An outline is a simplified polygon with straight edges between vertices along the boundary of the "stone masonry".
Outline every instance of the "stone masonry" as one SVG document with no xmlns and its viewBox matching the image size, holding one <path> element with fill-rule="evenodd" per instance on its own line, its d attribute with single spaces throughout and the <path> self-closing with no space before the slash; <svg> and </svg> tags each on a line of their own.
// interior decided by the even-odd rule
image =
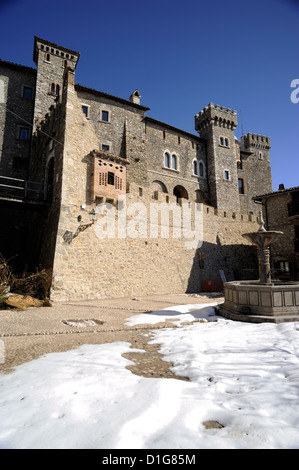
<svg viewBox="0 0 299 470">
<path fill-rule="evenodd" d="M 27 82 L 33 89 L 33 98 L 27 102 L 26 119 L 31 123 L 32 135 L 25 153 L 29 163 L 27 174 L 22 177 L 41 184 L 45 187 L 43 209 L 36 218 L 36 244 L 39 248 L 35 263 L 53 270 L 52 299 L 95 298 L 153 293 L 199 292 L 207 280 L 219 280 L 222 270 L 227 280 L 255 277 L 256 264 L 254 248 L 244 240 L 241 233 L 258 230 L 257 215 L 259 208 L 251 199 L 259 193 L 272 191 L 269 151 L 270 139 L 259 134 L 248 134 L 239 142 L 234 136 L 237 120 L 237 112 L 211 103 L 195 116 L 195 127 L 200 135 L 190 133 L 145 115 L 150 109 L 142 105 L 140 92 L 136 89 L 127 100 L 75 83 L 75 71 L 80 53 L 39 38 L 34 39 L 34 58 L 36 70 L 0 61 L 0 142 L 12 142 L 17 123 L 11 121 L 7 129 L 5 111 L 13 95 L 18 96 L 20 88 Z M 11 164 L 13 157 L 2 143 L 0 158 L 1 175 L 16 175 Z M 186 217 L 190 215 L 190 228 L 186 235 Z M 89 215 L 92 211 L 96 212 L 95 220 L 90 222 Z M 16 104 L 14 109 L 21 117 L 21 111 Z M 5 242 L 0 249 L 5 255 Z"/>
</svg>

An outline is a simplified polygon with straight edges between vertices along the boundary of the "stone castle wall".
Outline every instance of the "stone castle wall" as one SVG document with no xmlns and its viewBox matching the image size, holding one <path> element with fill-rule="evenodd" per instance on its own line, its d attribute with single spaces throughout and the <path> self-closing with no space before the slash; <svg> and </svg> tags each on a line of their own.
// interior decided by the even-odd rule
<svg viewBox="0 0 299 470">
<path fill-rule="evenodd" d="M 98 215 L 96 223 L 79 234 L 70 244 L 62 240 L 63 232 L 71 227 L 80 211 L 79 200 L 76 208 L 71 217 L 65 213 L 63 225 L 61 221 L 56 248 L 54 270 L 54 280 L 52 294 L 54 300 L 124 296 L 138 296 L 156 293 L 169 293 L 198 292 L 202 290 L 204 280 L 220 280 L 220 270 L 223 270 L 227 280 L 252 277 L 257 264 L 255 250 L 242 237 L 242 233 L 249 231 L 256 231 L 258 227 L 257 221 L 250 216 L 221 211 L 215 213 L 214 207 L 202 205 L 203 230 L 203 244 L 198 248 L 188 248 L 189 239 L 184 237 L 181 221 L 182 206 L 176 204 L 174 196 L 168 204 L 163 200 L 167 196 L 161 193 L 158 201 L 154 200 L 151 192 L 144 188 L 140 196 L 140 185 L 131 184 L 125 200 L 126 211 L 122 208 L 118 214 L 116 206 L 108 205 L 108 211 L 113 217 L 109 220 L 106 212 Z M 164 207 L 178 208 L 181 212 L 173 222 L 171 211 L 166 213 L 166 218 L 162 219 L 161 214 L 157 220 L 150 211 L 161 210 L 161 203 Z M 120 220 L 126 220 L 126 233 L 120 229 Z M 195 228 L 194 217 L 195 203 L 192 208 L 192 232 Z M 175 238 L 180 231 L 181 237 Z M 73 230 L 80 225 L 76 223 Z M 201 262 L 199 255 L 204 257 Z M 110 225 L 111 232 L 107 232 Z"/>
<path fill-rule="evenodd" d="M 33 115 L 35 82 L 36 78 L 36 70 L 27 67 L 17 66 L 7 63 L 0 62 L 0 175 L 22 179 L 26 179 L 28 175 L 31 137 L 32 132 L 31 125 Z M 28 139 L 24 141 L 20 134 L 21 127 L 28 129 Z M 24 87 L 28 87 L 32 92 L 31 97 L 24 92 Z"/>
<path fill-rule="evenodd" d="M 172 196 L 175 186 L 182 186 L 186 191 L 190 201 L 198 200 L 196 192 L 201 191 L 202 199 L 208 199 L 207 166 L 205 147 L 205 142 L 198 137 L 181 133 L 177 130 L 172 130 L 150 121 L 146 123 L 147 166 L 149 185 L 154 189 L 156 181 Z M 166 167 L 164 157 L 166 152 L 169 156 L 170 162 L 169 168 Z M 198 169 L 198 173 L 196 176 L 193 171 L 193 161 L 197 161 Z M 203 174 L 199 177 L 199 162 L 202 166 Z M 173 155 L 176 160 L 176 166 L 174 168 L 171 160 Z"/>
<path fill-rule="evenodd" d="M 257 211 L 251 200 L 263 187 L 267 192 L 271 176 L 268 146 L 260 159 L 261 141 L 249 133 L 240 147 L 234 136 L 237 119 L 236 112 L 211 104 L 196 116 L 195 123 L 200 137 L 145 116 L 147 108 L 141 105 L 139 92 L 127 101 L 74 83 L 74 72 L 80 54 L 35 38 L 34 55 L 37 70 L 15 66 L 11 77 L 7 63 L 0 84 L 0 134 L 2 174 L 18 175 L 12 165 L 17 154 L 31 163 L 27 178 L 45 185 L 50 191 L 45 209 L 35 220 L 38 227 L 36 238 L 41 245 L 40 264 L 53 269 L 52 299 L 58 299 L 133 295 L 137 296 L 157 292 L 197 292 L 201 290 L 205 280 L 220 280 L 222 270 L 227 280 L 255 278 L 256 263 L 255 248 L 247 244 L 241 233 L 257 230 L 258 226 L 255 216 L 248 215 L 249 211 Z M 9 123 L 3 111 L 6 105 L 15 104 L 21 86 L 27 76 L 35 91 L 34 100 L 16 104 L 24 115 L 35 131 L 31 143 L 16 142 L 10 152 L 5 152 L 3 130 L 8 122 L 6 133 L 8 143 L 12 144 L 19 122 L 11 120 Z M 126 163 L 126 184 L 118 188 L 119 194 L 107 186 L 107 193 L 103 194 L 98 175 L 95 171 L 93 151 L 111 154 L 115 161 L 123 158 Z M 102 206 L 94 224 L 89 225 L 89 213 L 102 197 L 113 203 L 106 214 Z M 192 210 L 190 234 L 197 230 L 197 236 L 190 240 L 184 232 L 184 208 Z M 160 215 L 156 220 L 152 215 L 158 208 L 177 215 L 169 223 Z M 244 177 L 246 192 L 239 195 L 237 178 Z M 117 228 L 113 236 L 100 236 L 106 226 L 112 228 Z M 198 222 L 196 209 L 201 208 L 202 235 Z M 244 156 L 243 168 L 237 169 L 237 160 Z M 169 166 L 165 164 L 164 156 L 167 151 L 170 159 Z M 118 206 L 115 201 L 120 193 L 123 197 Z M 198 173 L 194 174 L 193 161 L 197 163 Z M 172 164 L 172 155 L 176 157 L 176 165 Z M 110 161 L 114 169 L 120 166 Z M 198 247 L 194 240 L 203 242 Z M 226 169 L 230 176 L 226 180 Z"/>
<path fill-rule="evenodd" d="M 288 210 L 288 204 L 292 204 L 292 198 L 290 193 L 283 194 L 268 198 L 264 201 L 266 210 L 264 212 L 264 216 L 268 223 L 268 230 L 281 231 L 284 233 L 271 245 L 271 252 L 273 261 L 288 261 L 291 263 L 295 263 L 294 254 L 295 228 L 294 221 L 289 217 Z"/>
<path fill-rule="evenodd" d="M 117 207 L 108 205 L 109 213 L 116 216 L 109 219 L 105 211 L 97 215 L 96 223 L 78 232 L 79 224 L 78 215 L 82 218 L 81 224 L 89 224 L 88 213 L 94 205 L 90 197 L 93 167 L 93 161 L 90 157 L 90 152 L 99 146 L 99 139 L 92 124 L 87 120 L 82 112 L 81 102 L 74 89 L 74 75 L 70 72 L 65 82 L 60 110 L 65 126 L 63 130 L 64 145 L 60 153 L 55 155 L 56 161 L 54 181 L 57 181 L 57 190 L 60 203 L 52 205 L 52 215 L 46 223 L 49 233 L 58 234 L 53 245 L 53 276 L 52 299 L 59 300 L 131 295 L 137 296 L 159 292 L 200 292 L 202 285 L 202 281 L 208 279 L 220 279 L 219 270 L 223 270 L 228 280 L 234 279 L 237 269 L 240 276 L 247 276 L 246 268 L 250 269 L 254 267 L 252 247 L 240 235 L 247 231 L 255 231 L 258 226 L 256 219 L 251 216 L 217 210 L 207 205 L 198 205 L 193 201 L 182 200 L 180 205 L 174 195 L 132 182 L 127 187 L 127 193 L 123 202 L 126 207 L 126 212 L 117 212 Z M 174 219 L 154 218 L 151 211 L 156 209 L 161 202 L 166 210 L 170 207 L 180 214 Z M 184 207 L 189 207 L 192 215 L 190 229 L 195 239 L 187 239 L 183 232 L 182 216 Z M 194 229 L 200 230 L 200 225 L 196 224 L 195 211 L 196 206 L 202 207 L 203 234 L 194 235 Z M 197 249 L 197 244 L 190 247 L 190 241 L 203 238 L 203 244 Z M 66 232 L 78 233 L 69 244 L 65 236 Z M 112 232 L 106 237 L 108 227 L 112 227 Z M 165 232 L 169 220 L 169 237 Z M 44 251 L 50 252 L 49 245 L 44 247 Z M 126 222 L 124 226 L 119 224 L 120 219 Z M 199 263 L 199 253 L 204 255 Z M 125 226 L 125 232 L 118 228 Z"/>
</svg>

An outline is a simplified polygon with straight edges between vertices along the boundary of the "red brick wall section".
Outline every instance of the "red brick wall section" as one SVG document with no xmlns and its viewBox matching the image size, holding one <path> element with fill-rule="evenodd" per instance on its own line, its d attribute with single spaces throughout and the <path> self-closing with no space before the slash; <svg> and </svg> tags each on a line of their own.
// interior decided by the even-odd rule
<svg viewBox="0 0 299 470">
<path fill-rule="evenodd" d="M 91 196 L 94 202 L 96 198 L 117 199 L 121 195 L 126 194 L 126 166 L 123 162 L 111 159 L 101 155 L 99 156 L 94 155 L 93 160 L 93 176 L 91 188 L 92 193 Z"/>
</svg>

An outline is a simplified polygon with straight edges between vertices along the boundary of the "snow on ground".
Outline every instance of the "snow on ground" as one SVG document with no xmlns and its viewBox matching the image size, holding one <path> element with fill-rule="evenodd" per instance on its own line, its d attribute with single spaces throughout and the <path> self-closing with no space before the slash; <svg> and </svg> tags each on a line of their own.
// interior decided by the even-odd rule
<svg viewBox="0 0 299 470">
<path fill-rule="evenodd" d="M 143 378 L 133 374 L 125 367 L 131 362 L 121 356 L 130 350 L 130 344 L 122 342 L 98 345 L 86 345 L 68 352 L 52 353 L 18 367 L 9 375 L 0 374 L 0 448 L 39 448 L 160 449 L 299 448 L 299 325 L 293 322 L 280 324 L 265 323 L 257 324 L 235 322 L 214 316 L 214 310 L 211 305 L 176 306 L 151 314 L 144 314 L 128 319 L 128 324 L 156 323 L 165 317 L 178 319 L 178 327 L 155 331 L 154 342 L 161 344 L 161 351 L 167 360 L 174 364 L 173 370 L 176 374 L 188 376 L 191 380 Z M 224 426 L 220 429 L 206 429 L 202 422 L 213 419 Z M 181 322 L 200 318 L 206 319 L 187 326 Z"/>
</svg>

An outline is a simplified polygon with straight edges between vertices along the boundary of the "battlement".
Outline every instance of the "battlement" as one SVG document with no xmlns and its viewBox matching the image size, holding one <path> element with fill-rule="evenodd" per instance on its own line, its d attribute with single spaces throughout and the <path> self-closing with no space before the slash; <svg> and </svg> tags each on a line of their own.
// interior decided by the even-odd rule
<svg viewBox="0 0 299 470">
<path fill-rule="evenodd" d="M 245 148 L 253 147 L 263 149 L 267 149 L 267 150 L 271 148 L 271 144 L 270 137 L 262 135 L 250 133 L 245 134 L 247 135 L 241 137 L 241 140 Z"/>
<path fill-rule="evenodd" d="M 214 103 L 209 103 L 209 105 L 207 106 L 195 116 L 195 128 L 199 133 L 208 126 L 213 125 L 227 128 L 233 130 L 237 127 L 237 112 L 228 108 L 212 104 Z"/>
<path fill-rule="evenodd" d="M 66 48 L 53 43 L 42 39 L 35 36 L 34 41 L 34 45 L 33 60 L 37 65 L 38 56 L 39 52 L 45 53 L 45 60 L 50 59 L 50 56 L 54 56 L 64 61 L 67 61 L 68 65 L 72 64 L 73 67 L 76 67 L 78 61 L 81 53 Z"/>
</svg>

